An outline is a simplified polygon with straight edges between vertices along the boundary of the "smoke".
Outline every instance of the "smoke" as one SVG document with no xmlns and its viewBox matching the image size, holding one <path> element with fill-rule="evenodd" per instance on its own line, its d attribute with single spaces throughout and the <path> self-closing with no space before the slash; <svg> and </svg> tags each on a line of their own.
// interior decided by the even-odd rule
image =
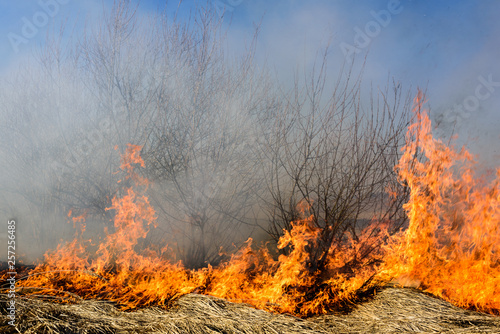
<svg viewBox="0 0 500 334">
<path fill-rule="evenodd" d="M 150 25 L 162 3 L 144 0 L 138 5 L 135 19 L 120 27 L 114 39 L 104 27 L 105 21 L 99 18 L 103 9 L 111 13 L 112 3 L 59 1 L 55 0 L 0 8 L 8 18 L 1 26 L 0 34 L 7 37 L 0 45 L 2 81 L 0 94 L 1 146 L 0 206 L 4 221 L 14 216 L 20 222 L 18 231 L 20 251 L 31 261 L 73 234 L 72 225 L 66 223 L 69 209 L 89 212 L 89 233 L 97 237 L 110 225 L 111 213 L 105 210 L 119 191 L 119 154 L 128 142 L 144 146 L 143 153 L 148 167 L 144 171 L 153 181 L 150 191 L 151 200 L 158 208 L 160 224 L 155 237 L 173 236 L 181 244 L 197 243 L 201 233 L 200 216 L 207 220 L 204 232 L 225 243 L 248 237 L 265 215 L 256 204 L 263 189 L 258 167 L 259 158 L 254 149 L 272 129 L 263 127 L 265 117 L 271 117 L 278 107 L 277 91 L 293 89 L 294 80 L 313 71 L 327 48 L 328 71 L 327 89 L 333 87 L 339 75 L 352 61 L 341 46 L 349 45 L 360 51 L 354 54 L 355 71 L 364 68 L 362 81 L 366 92 L 381 90 L 392 77 L 404 87 L 423 87 L 427 91 L 435 133 L 445 140 L 455 134 L 478 155 L 485 167 L 495 167 L 498 163 L 500 77 L 497 63 L 500 26 L 495 18 L 500 3 L 486 0 L 478 4 L 443 1 L 434 4 L 388 0 L 338 3 L 329 1 L 241 1 L 227 9 L 221 26 L 211 28 L 227 38 L 202 43 L 207 37 L 188 32 L 206 21 L 188 21 L 188 13 L 201 3 L 186 0 L 179 8 L 177 31 L 171 26 L 176 4 L 168 4 L 169 20 Z M 214 0 L 201 4 L 219 16 Z M 252 45 L 253 31 L 260 21 L 257 43 Z M 361 96 L 363 106 L 370 107 L 370 95 Z M 12 43 L 13 33 L 23 39 L 15 48 Z M 199 71 L 202 64 L 211 64 L 202 76 Z M 256 56 L 246 62 L 243 57 L 254 51 Z M 47 23 L 32 19 L 47 15 Z M 276 79 L 280 84 L 279 89 L 269 83 Z M 220 242 L 210 246 L 214 255 Z M 133 2 L 125 18 L 137 7 Z M 37 28 L 28 33 L 27 22 Z M 59 7 L 45 7 L 50 1 Z M 223 220 L 227 225 L 211 224 Z M 5 223 L 0 231 L 5 237 Z M 190 226 L 195 233 L 181 227 Z"/>
<path fill-rule="evenodd" d="M 493 82 L 500 82 L 500 71 L 497 64 L 500 26 L 496 17 L 500 4 L 494 1 L 485 1 L 478 4 L 464 2 L 442 1 L 431 4 L 414 1 L 381 1 L 336 2 L 324 1 L 292 2 L 278 1 L 272 6 L 262 1 L 253 1 L 244 4 L 245 12 L 235 19 L 237 26 L 239 18 L 249 14 L 256 22 L 263 16 L 260 37 L 261 58 L 273 65 L 284 83 L 291 82 L 296 69 L 310 71 L 318 50 L 329 44 L 330 78 L 335 78 L 347 59 L 343 49 L 347 45 L 358 48 L 355 58 L 358 64 L 363 63 L 363 57 L 367 55 L 364 71 L 364 83 L 376 89 L 385 85 L 387 78 L 393 77 L 404 87 L 419 87 L 425 90 L 431 109 L 431 115 L 435 132 L 445 141 L 454 135 L 458 135 L 460 144 L 468 145 L 472 152 L 479 154 L 484 165 L 492 167 L 498 160 L 498 137 L 495 131 L 500 123 L 500 115 L 497 110 L 500 103 L 500 87 L 493 86 L 491 91 L 480 88 L 483 96 L 489 91 L 489 96 L 474 100 L 478 86 L 491 75 Z M 234 40 L 241 40 L 239 30 L 229 32 L 235 34 Z M 393 13 L 388 9 L 397 8 Z M 465 103 L 465 110 L 460 109 Z"/>
<path fill-rule="evenodd" d="M 113 213 L 107 210 L 114 196 L 119 196 L 128 185 L 120 182 L 119 155 L 129 143 L 140 145 L 147 165 L 140 172 L 152 181 L 149 194 L 158 212 L 158 227 L 148 242 L 162 248 L 169 242 L 177 247 L 180 258 L 191 267 L 218 262 L 220 247 L 244 240 L 255 226 L 256 213 L 250 213 L 261 184 L 255 151 L 260 116 L 270 103 L 264 76 L 253 70 L 249 57 L 226 61 L 221 43 L 225 40 L 221 26 L 212 12 L 212 20 L 205 21 L 205 12 L 200 11 L 192 16 L 201 26 L 193 27 L 189 23 L 170 21 L 171 17 L 136 14 L 133 6 L 127 6 L 126 2 L 117 2 L 112 10 L 96 25 L 65 43 L 49 42 L 33 60 L 8 76 L 2 88 L 1 120 L 4 127 L 2 142 L 3 193 L 2 212 L 17 219 L 21 225 L 19 255 L 29 262 L 38 257 L 48 248 L 55 248 L 61 239 L 72 238 L 71 224 L 64 224 L 68 212 L 87 215 L 87 236 L 95 240 L 112 226 Z"/>
</svg>

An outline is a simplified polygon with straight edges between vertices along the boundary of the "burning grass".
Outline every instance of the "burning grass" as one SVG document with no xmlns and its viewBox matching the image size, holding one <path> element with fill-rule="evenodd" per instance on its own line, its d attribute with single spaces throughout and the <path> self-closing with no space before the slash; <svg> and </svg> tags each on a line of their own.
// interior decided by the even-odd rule
<svg viewBox="0 0 500 334">
<path fill-rule="evenodd" d="M 477 309 L 491 313 L 498 314 L 500 310 L 500 168 L 491 177 L 491 181 L 475 175 L 474 160 L 471 154 L 464 149 L 458 151 L 433 138 L 431 131 L 431 123 L 425 110 L 421 110 L 424 98 L 420 92 L 415 101 L 417 120 L 408 130 L 408 144 L 405 148 L 404 154 L 397 167 L 401 180 L 407 183 L 411 189 L 409 202 L 404 205 L 410 221 L 408 229 L 390 239 L 384 258 L 384 264 L 379 276 L 386 274 L 393 277 L 406 277 L 419 282 L 422 289 L 447 300 L 460 307 Z M 422 161 L 415 161 L 412 156 L 416 150 L 421 150 L 426 158 Z"/>
<path fill-rule="evenodd" d="M 329 315 L 336 311 L 350 309 L 361 301 L 360 296 L 390 281 L 410 281 L 423 290 L 445 299 L 458 306 L 498 314 L 500 306 L 500 169 L 491 183 L 475 178 L 472 156 L 464 150 L 458 152 L 432 137 L 430 124 L 420 93 L 415 100 L 416 122 L 409 128 L 407 145 L 397 169 L 401 180 L 411 188 L 410 200 L 405 206 L 409 220 L 409 228 L 395 235 L 389 235 L 380 223 L 370 226 L 355 240 L 346 233 L 346 238 L 328 249 L 326 267 L 314 268 L 309 252 L 320 242 L 319 229 L 312 224 L 305 207 L 303 219 L 293 222 L 291 230 L 283 232 L 277 248 L 289 250 L 275 259 L 265 247 L 254 248 L 250 238 L 244 247 L 219 266 L 195 270 L 186 269 L 181 263 L 168 261 L 169 249 L 136 251 L 139 240 L 147 235 L 148 227 L 155 224 L 155 212 L 145 195 L 149 182 L 135 173 L 134 166 L 144 164 L 139 154 L 140 146 L 130 145 L 122 158 L 121 167 L 130 186 L 112 201 L 111 210 L 115 210 L 114 229 L 97 246 L 84 239 L 84 225 L 82 217 L 73 217 L 77 231 L 74 240 L 47 254 L 45 261 L 34 269 L 27 278 L 18 283 L 25 293 L 49 296 L 73 295 L 89 301 L 79 301 L 77 305 L 54 305 L 24 296 L 21 303 L 27 305 L 23 314 L 32 314 L 33 320 L 26 316 L 25 322 L 52 317 L 49 312 L 74 313 L 75 321 L 107 312 L 113 315 L 104 320 L 112 329 L 117 319 L 123 319 L 122 327 L 137 326 L 140 317 L 151 319 L 147 324 L 163 320 L 166 332 L 208 332 L 211 325 L 213 331 L 274 333 L 284 327 L 288 333 L 327 332 L 333 329 L 346 333 L 359 326 L 361 332 L 370 324 L 376 332 L 383 323 L 393 324 L 380 328 L 382 332 L 420 330 L 433 332 L 445 328 L 481 327 L 483 323 L 498 325 L 498 320 L 453 308 L 447 304 L 407 290 L 386 290 L 371 302 L 358 307 L 345 319 Z M 250 304 L 261 311 L 209 297 L 189 294 L 193 292 Z M 326 316 L 305 321 L 276 314 L 282 313 L 304 318 L 321 315 Z M 118 313 L 114 307 L 101 301 L 111 302 L 123 310 L 140 310 L 130 313 Z M 420 161 L 413 159 L 419 150 L 425 157 Z M 30 303 L 40 308 L 40 314 L 33 313 Z M 369 256 L 356 257 L 367 249 L 371 250 Z M 147 307 L 172 308 L 166 311 Z M 97 250 L 92 254 L 88 251 L 92 246 Z M 216 319 L 225 323 L 219 328 Z"/>
</svg>

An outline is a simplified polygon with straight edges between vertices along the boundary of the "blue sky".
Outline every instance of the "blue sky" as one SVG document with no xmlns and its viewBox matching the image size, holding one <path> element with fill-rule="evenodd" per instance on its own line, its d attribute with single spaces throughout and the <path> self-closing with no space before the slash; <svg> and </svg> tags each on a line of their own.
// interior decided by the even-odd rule
<svg viewBox="0 0 500 334">
<path fill-rule="evenodd" d="M 368 51 L 364 81 L 383 87 L 389 74 L 402 83 L 404 87 L 427 87 L 429 103 L 436 121 L 441 121 L 437 134 L 450 135 L 456 120 L 456 130 L 462 141 L 493 164 L 500 165 L 500 136 L 500 66 L 498 62 L 500 54 L 500 21 L 497 17 L 500 12 L 500 1 L 489 0 L 475 1 L 456 0 L 428 1 L 392 0 L 360 1 L 294 0 L 209 0 L 209 5 L 218 6 L 225 4 L 233 20 L 227 31 L 229 44 L 236 54 L 251 37 L 256 22 L 262 21 L 256 60 L 267 62 L 286 83 L 294 70 L 312 64 L 318 51 L 330 42 L 329 62 L 333 77 L 337 73 L 345 59 L 341 45 L 356 46 L 356 40 L 365 42 L 359 32 L 370 38 L 366 45 L 358 48 L 360 61 Z M 59 0 L 57 12 L 30 37 L 16 47 L 12 43 L 12 35 L 23 37 L 23 25 L 46 10 L 41 4 L 52 0 L 22 0 L 18 1 L 3 1 L 0 5 L 1 20 L 0 29 L 0 71 L 8 71 L 25 60 L 43 41 L 48 30 L 65 20 L 78 31 L 86 21 L 92 26 L 102 8 L 112 5 L 112 0 Z M 148 13 L 164 6 L 165 1 L 142 0 L 139 5 L 140 13 Z M 195 0 L 184 0 L 181 5 L 181 18 L 195 6 Z M 169 6 L 174 9 L 178 2 L 170 0 Z M 373 13 L 384 18 L 378 22 Z M 398 10 L 390 12 L 391 5 Z M 389 11 L 390 17 L 384 16 Z"/>
</svg>

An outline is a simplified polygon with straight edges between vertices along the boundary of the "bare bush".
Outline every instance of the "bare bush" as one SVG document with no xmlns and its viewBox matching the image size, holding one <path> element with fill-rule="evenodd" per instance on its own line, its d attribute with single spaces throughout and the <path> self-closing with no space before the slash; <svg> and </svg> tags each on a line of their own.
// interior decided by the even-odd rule
<svg viewBox="0 0 500 334">
<path fill-rule="evenodd" d="M 274 120 L 274 136 L 270 136 L 265 143 L 266 156 L 270 161 L 265 174 L 271 199 L 268 203 L 270 222 L 268 233 L 276 240 L 281 236 L 283 230 L 291 230 L 292 222 L 305 217 L 299 208 L 306 208 L 306 215 L 312 215 L 312 224 L 321 231 L 317 245 L 310 248 L 309 268 L 312 274 L 324 270 L 328 260 L 328 251 L 345 243 L 348 237 L 358 240 L 361 229 L 372 223 L 388 223 L 393 231 L 401 227 L 406 221 L 402 205 L 407 199 L 408 189 L 398 183 L 394 167 L 399 159 L 401 148 L 405 140 L 405 132 L 410 120 L 411 100 L 409 95 L 403 95 L 399 85 L 394 83 L 392 90 L 386 89 L 373 94 L 367 108 L 361 93 L 361 75 L 354 76 L 352 70 L 342 72 L 332 90 L 328 90 L 326 51 L 321 62 L 317 63 L 311 75 L 307 76 L 303 86 L 297 79 L 294 87 L 288 95 L 279 115 Z M 379 245 L 367 245 L 348 266 L 354 266 Z"/>
<path fill-rule="evenodd" d="M 146 173 L 154 182 L 151 192 L 153 202 L 160 215 L 171 223 L 167 232 L 176 236 L 175 251 L 188 267 L 200 267 L 208 263 L 217 264 L 221 257 L 219 253 L 221 247 L 227 248 L 234 242 L 240 242 L 247 237 L 252 228 L 251 211 L 256 202 L 256 195 L 263 187 L 259 171 L 254 142 L 258 135 L 257 118 L 268 111 L 269 101 L 266 78 L 257 72 L 252 64 L 255 38 L 244 56 L 237 59 L 229 59 L 224 47 L 225 38 L 221 20 L 212 9 L 205 9 L 194 17 L 195 33 L 186 34 L 187 29 L 164 29 L 165 45 L 171 46 L 169 61 L 176 60 L 174 69 L 167 63 L 162 71 L 171 74 L 165 79 L 161 93 L 161 110 L 156 116 L 143 150 L 147 168 Z"/>
</svg>

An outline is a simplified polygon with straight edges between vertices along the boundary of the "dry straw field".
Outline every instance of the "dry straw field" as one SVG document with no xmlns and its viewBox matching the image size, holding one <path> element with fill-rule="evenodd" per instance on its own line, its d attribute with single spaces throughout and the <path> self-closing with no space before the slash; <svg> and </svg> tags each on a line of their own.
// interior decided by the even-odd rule
<svg viewBox="0 0 500 334">
<path fill-rule="evenodd" d="M 15 327 L 7 325 L 5 295 L 1 295 L 2 321 L 0 332 L 8 334 L 13 333 L 90 333 L 212 333 L 267 333 L 271 334 L 284 333 L 435 333 L 500 333 L 500 318 L 490 315 L 460 309 L 444 301 L 410 288 L 396 288 L 392 287 L 379 290 L 345 314 L 331 314 L 303 319 L 283 314 L 274 314 L 253 308 L 246 304 L 234 303 L 214 297 L 196 294 L 189 294 L 182 297 L 168 310 L 153 308 L 142 309 L 132 312 L 122 312 L 108 302 L 93 300 L 83 300 L 68 304 L 55 303 L 31 296 L 18 299 L 17 320 Z"/>
</svg>

